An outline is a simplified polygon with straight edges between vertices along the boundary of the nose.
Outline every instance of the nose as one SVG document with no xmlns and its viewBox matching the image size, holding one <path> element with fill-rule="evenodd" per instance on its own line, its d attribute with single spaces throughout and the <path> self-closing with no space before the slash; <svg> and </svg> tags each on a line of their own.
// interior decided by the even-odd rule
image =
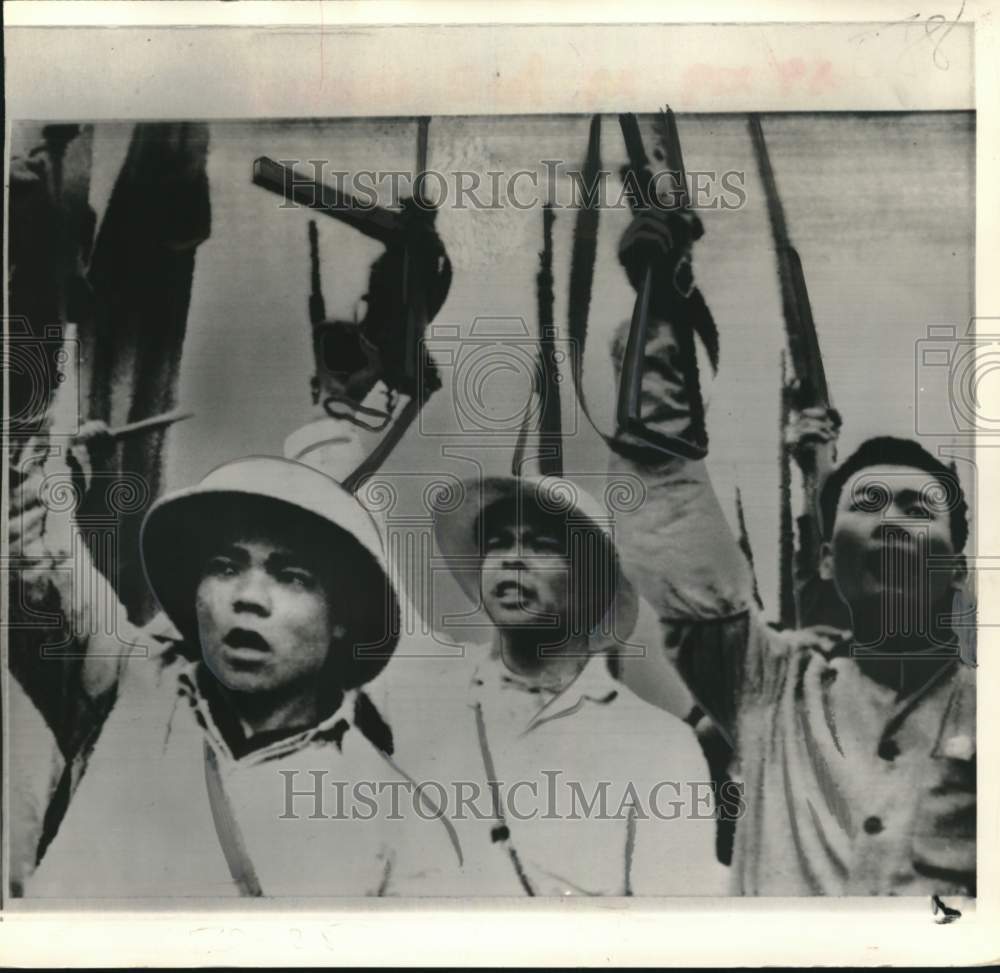
<svg viewBox="0 0 1000 973">
<path fill-rule="evenodd" d="M 524 559 L 516 549 L 511 548 L 499 553 L 500 557 L 501 565 L 504 570 L 524 570 L 526 566 Z"/>
<path fill-rule="evenodd" d="M 920 524 L 916 524 L 905 518 L 901 510 L 890 514 L 876 526 L 873 532 L 873 537 L 878 543 L 883 544 L 889 543 L 915 545 L 921 542 L 926 535 L 926 527 Z"/>
<path fill-rule="evenodd" d="M 270 614 L 272 605 L 270 591 L 265 571 L 252 569 L 244 573 L 238 582 L 234 594 L 233 608 L 237 611 L 249 612 L 264 617 Z"/>
</svg>

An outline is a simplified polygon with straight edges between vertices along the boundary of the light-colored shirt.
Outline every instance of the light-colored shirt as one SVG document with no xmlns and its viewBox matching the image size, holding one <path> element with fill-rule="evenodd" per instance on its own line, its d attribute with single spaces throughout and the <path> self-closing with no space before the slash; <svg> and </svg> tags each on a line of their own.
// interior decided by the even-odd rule
<svg viewBox="0 0 1000 973">
<path fill-rule="evenodd" d="M 8 736 L 9 832 L 10 880 L 12 892 L 19 895 L 25 882 L 34 870 L 39 842 L 42 836 L 46 809 L 57 787 L 64 768 L 64 761 L 53 733 L 18 682 L 11 677 L 8 682 Z"/>
<path fill-rule="evenodd" d="M 903 663 L 920 667 L 912 690 L 902 696 L 849 654 L 828 657 L 809 645 L 804 633 L 777 633 L 755 618 L 750 620 L 743 653 L 727 645 L 728 659 L 703 660 L 693 672 L 693 687 L 705 706 L 735 737 L 746 812 L 737 825 L 733 891 L 750 895 L 882 895 L 975 894 L 975 671 L 956 659 Z"/>
<path fill-rule="evenodd" d="M 59 830 L 26 890 L 26 896 L 75 900 L 216 897 L 242 894 L 219 834 L 225 827 L 251 864 L 261 895 L 314 897 L 401 894 L 450 894 L 461 890 L 457 851 L 445 828 L 426 804 L 418 812 L 404 775 L 352 725 L 350 699 L 318 724 L 235 757 L 222 735 L 199 685 L 199 664 L 176 660 L 160 667 L 157 660 L 131 659 L 124 669 L 115 705 L 106 721 Z M 210 795 L 208 761 L 214 761 L 229 814 L 227 819 Z"/>
<path fill-rule="evenodd" d="M 577 678 L 560 692 L 534 688 L 510 673 L 487 646 L 469 646 L 462 659 L 414 665 L 412 660 L 386 670 L 387 687 L 380 700 L 393 726 L 400 760 L 455 790 L 454 781 L 468 781 L 481 795 L 454 821 L 478 895 L 717 895 L 725 892 L 727 870 L 716 861 L 714 803 L 710 775 L 694 734 L 683 722 L 647 704 L 610 676 L 604 656 L 592 656 Z"/>
</svg>

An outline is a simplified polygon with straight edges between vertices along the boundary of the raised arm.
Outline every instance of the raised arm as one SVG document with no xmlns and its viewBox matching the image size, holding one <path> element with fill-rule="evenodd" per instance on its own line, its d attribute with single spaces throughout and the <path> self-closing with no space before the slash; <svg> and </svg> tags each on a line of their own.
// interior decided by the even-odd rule
<svg viewBox="0 0 1000 973">
<path fill-rule="evenodd" d="M 714 777 L 727 762 L 722 742 L 714 739 L 710 722 L 721 728 L 730 743 L 735 743 L 737 711 L 750 694 L 766 690 L 771 663 L 780 666 L 788 643 L 764 623 L 755 604 L 752 570 L 722 511 L 704 461 L 694 457 L 699 425 L 707 411 L 708 391 L 720 356 L 719 337 L 707 307 L 694 283 L 691 259 L 693 243 L 702 235 L 696 214 L 649 208 L 635 217 L 623 236 L 618 255 L 629 279 L 638 292 L 645 267 L 651 268 L 652 287 L 642 364 L 639 404 L 644 429 L 619 429 L 610 442 L 609 477 L 626 473 L 642 478 L 646 499 L 635 511 L 617 515 L 616 533 L 631 579 L 655 611 L 663 628 L 663 651 L 659 659 L 682 678 L 694 698 L 692 708 L 682 715 L 717 752 L 711 760 Z M 839 424 L 837 415 L 809 408 L 792 414 L 785 435 L 792 455 L 801 467 L 810 463 L 813 449 L 835 442 Z M 629 323 L 622 324 L 611 348 L 618 384 L 626 380 Z M 657 444 L 687 437 L 693 450 L 671 454 Z M 623 678 L 634 681 L 641 663 L 625 660 Z M 684 694 L 672 693 L 671 712 Z"/>
<path fill-rule="evenodd" d="M 10 669 L 54 733 L 63 752 L 69 756 L 102 717 L 114 694 L 123 659 L 145 643 L 130 622 L 110 582 L 97 568 L 74 523 L 74 509 L 85 505 L 100 441 L 106 432 L 101 424 L 87 424 L 62 455 L 44 436 L 28 443 L 11 474 L 9 513 L 10 568 L 9 601 Z"/>
</svg>

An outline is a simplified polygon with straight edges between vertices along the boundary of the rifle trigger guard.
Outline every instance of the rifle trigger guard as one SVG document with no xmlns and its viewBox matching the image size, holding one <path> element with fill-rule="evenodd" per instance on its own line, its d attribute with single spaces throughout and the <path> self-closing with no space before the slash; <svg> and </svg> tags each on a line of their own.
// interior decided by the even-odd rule
<svg viewBox="0 0 1000 973">
<path fill-rule="evenodd" d="M 359 427 L 372 432 L 379 432 L 385 429 L 393 419 L 393 413 L 375 409 L 356 403 L 349 398 L 330 394 L 323 402 L 324 409 L 331 418 L 344 419 Z M 359 419 L 355 413 L 360 413 L 383 420 L 378 423 L 369 423 Z M 351 410 L 342 412 L 333 408 L 336 403 L 344 403 L 349 405 Z"/>
</svg>

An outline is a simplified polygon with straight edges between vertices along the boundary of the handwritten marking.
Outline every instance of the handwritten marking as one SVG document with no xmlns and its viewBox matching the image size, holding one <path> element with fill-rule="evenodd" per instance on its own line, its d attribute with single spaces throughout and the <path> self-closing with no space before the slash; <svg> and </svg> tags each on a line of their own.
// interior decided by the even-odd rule
<svg viewBox="0 0 1000 973">
<path fill-rule="evenodd" d="M 887 24 L 877 30 L 868 31 L 854 35 L 850 39 L 857 47 L 861 48 L 868 39 L 880 37 L 883 30 L 888 30 L 895 27 L 906 27 L 905 37 L 910 38 L 912 27 L 923 27 L 923 31 L 917 34 L 916 38 L 908 41 L 898 55 L 895 62 L 898 65 L 905 55 L 924 42 L 933 40 L 938 35 L 931 51 L 932 64 L 940 70 L 947 71 L 950 67 L 950 61 L 941 49 L 945 40 L 962 18 L 967 0 L 962 0 L 959 9 L 953 20 L 949 20 L 943 13 L 931 14 L 924 20 L 919 12 L 915 13 L 904 19 Z"/>
</svg>

